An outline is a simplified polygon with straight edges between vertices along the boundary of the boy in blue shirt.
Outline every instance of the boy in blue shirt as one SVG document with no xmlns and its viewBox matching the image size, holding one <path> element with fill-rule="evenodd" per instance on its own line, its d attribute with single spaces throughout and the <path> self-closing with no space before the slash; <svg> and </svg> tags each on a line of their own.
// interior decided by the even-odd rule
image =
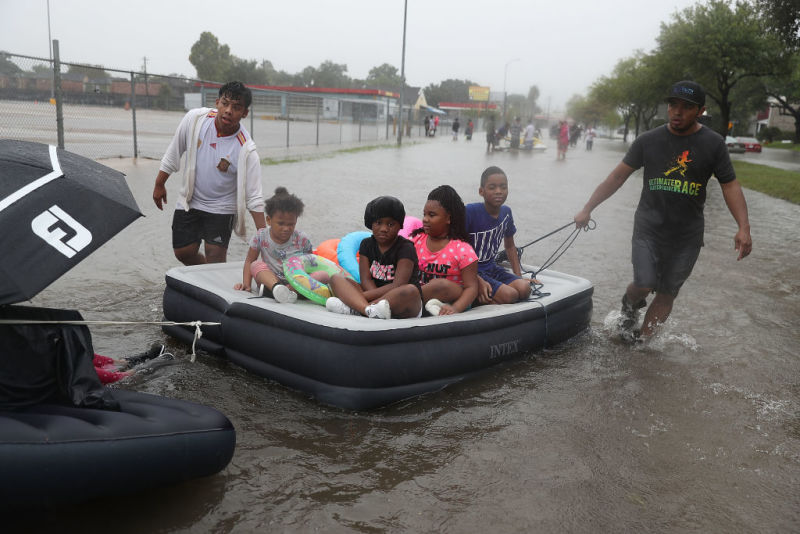
<svg viewBox="0 0 800 534">
<path fill-rule="evenodd" d="M 527 299 L 531 292 L 530 280 L 521 278 L 521 268 L 514 239 L 516 231 L 511 210 L 505 203 L 508 195 L 508 180 L 504 170 L 492 165 L 482 173 L 478 194 L 485 199 L 483 203 L 471 203 L 466 206 L 466 225 L 470 238 L 470 242 L 479 258 L 478 270 L 479 278 L 478 302 L 483 303 L 508 304 Z M 514 274 L 496 264 L 495 259 L 502 243 Z"/>
</svg>

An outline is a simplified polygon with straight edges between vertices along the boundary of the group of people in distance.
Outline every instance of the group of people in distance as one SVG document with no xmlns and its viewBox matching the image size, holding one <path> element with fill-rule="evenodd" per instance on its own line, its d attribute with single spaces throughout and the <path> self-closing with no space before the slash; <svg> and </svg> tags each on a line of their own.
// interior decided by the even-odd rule
<svg viewBox="0 0 800 534">
<path fill-rule="evenodd" d="M 440 120 L 438 116 L 428 116 L 426 115 L 423 120 L 425 131 L 425 137 L 435 136 L 438 125 Z"/>
<path fill-rule="evenodd" d="M 334 296 L 325 303 L 330 311 L 387 319 L 459 313 L 477 304 L 494 303 L 508 304 L 529 298 L 531 280 L 523 278 L 514 240 L 515 227 L 511 211 L 505 204 L 508 194 L 508 177 L 499 167 L 489 167 L 482 173 L 478 192 L 484 201 L 465 206 L 457 192 L 448 184 L 436 188 L 429 194 L 423 210 L 422 226 L 407 239 L 399 235 L 405 219 L 405 206 L 396 198 L 384 195 L 367 203 L 363 222 L 373 233 L 359 245 L 360 284 L 336 274 L 329 280 Z M 705 111 L 705 93 L 698 84 L 685 80 L 672 86 L 667 96 L 669 122 L 637 138 L 622 161 L 598 187 L 574 219 L 578 228 L 588 225 L 592 210 L 615 192 L 637 168 L 644 168 L 643 188 L 635 220 L 632 244 L 633 280 L 622 299 L 623 326 L 632 330 L 650 292 L 656 294 L 646 313 L 641 335 L 647 336 L 669 316 L 675 296 L 691 272 L 703 241 L 703 211 L 707 183 L 713 173 L 722 186 L 723 196 L 739 227 L 733 242 L 741 260 L 752 248 L 746 202 L 732 167 L 723 138 L 696 120 Z M 224 261 L 232 230 L 244 237 L 245 210 L 250 212 L 257 229 L 246 258 L 242 281 L 234 287 L 249 291 L 254 278 L 261 292 L 284 304 L 298 299 L 284 278 L 280 266 L 285 258 L 313 250 L 309 237 L 295 228 L 304 203 L 281 186 L 264 205 L 261 182 L 260 162 L 249 134 L 239 122 L 247 116 L 252 96 L 241 82 L 229 82 L 220 88 L 215 109 L 205 108 L 190 111 L 183 119 L 161 163 L 152 198 L 160 210 L 166 201 L 165 181 L 180 168 L 181 157 L 186 154 L 184 177 L 173 220 L 173 247 L 176 257 L 185 264 Z M 506 251 L 512 273 L 496 265 L 495 256 L 501 247 Z"/>
<path fill-rule="evenodd" d="M 496 129 L 493 118 L 490 118 L 487 124 L 486 141 L 487 139 L 487 153 L 497 150 L 502 140 L 508 136 L 509 140 L 509 149 L 514 150 L 518 150 L 522 148 L 526 150 L 533 150 L 536 139 L 541 136 L 541 132 L 537 130 L 534 125 L 533 118 L 529 118 L 525 127 L 523 128 L 520 117 L 516 117 L 511 124 L 507 120 L 500 128 Z M 520 142 L 523 143 L 521 148 Z"/>
</svg>

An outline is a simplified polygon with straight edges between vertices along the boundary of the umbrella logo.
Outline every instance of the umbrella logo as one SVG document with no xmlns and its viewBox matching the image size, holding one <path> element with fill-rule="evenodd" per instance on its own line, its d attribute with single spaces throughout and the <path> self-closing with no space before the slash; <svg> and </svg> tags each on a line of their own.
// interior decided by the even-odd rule
<svg viewBox="0 0 800 534">
<path fill-rule="evenodd" d="M 58 206 L 54 205 L 31 220 L 31 227 L 35 234 L 68 258 L 72 257 L 91 243 L 92 239 L 92 233 Z"/>
</svg>

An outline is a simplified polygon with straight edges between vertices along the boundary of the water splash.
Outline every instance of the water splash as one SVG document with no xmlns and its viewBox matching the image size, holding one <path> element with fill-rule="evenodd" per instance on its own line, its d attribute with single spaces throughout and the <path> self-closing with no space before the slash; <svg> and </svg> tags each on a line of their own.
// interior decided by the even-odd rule
<svg viewBox="0 0 800 534">
<path fill-rule="evenodd" d="M 654 335 L 644 343 L 635 345 L 636 348 L 655 350 L 661 352 L 674 348 L 687 349 L 693 352 L 697 352 L 700 348 L 695 338 L 686 332 L 682 332 L 680 324 L 676 320 L 669 318 L 666 322 L 659 327 Z M 613 338 L 617 338 L 620 333 L 620 325 L 622 321 L 622 313 L 618 310 L 612 310 L 607 313 L 603 320 L 602 332 L 606 337 Z"/>
</svg>

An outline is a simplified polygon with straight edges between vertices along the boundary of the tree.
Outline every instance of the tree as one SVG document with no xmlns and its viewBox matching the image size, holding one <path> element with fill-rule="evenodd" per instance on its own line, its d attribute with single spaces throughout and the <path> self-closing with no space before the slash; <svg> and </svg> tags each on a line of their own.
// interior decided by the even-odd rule
<svg viewBox="0 0 800 534">
<path fill-rule="evenodd" d="M 600 101 L 594 93 L 590 91 L 589 95 L 585 97 L 581 95 L 575 95 L 567 102 L 567 112 L 569 116 L 582 123 L 596 127 L 602 123 L 606 124 L 610 127 L 616 127 L 619 121 L 619 117 L 612 107 Z"/>
<path fill-rule="evenodd" d="M 192 46 L 189 60 L 196 69 L 198 78 L 205 80 L 222 82 L 226 81 L 227 76 L 227 72 L 232 63 L 232 59 L 228 45 L 221 45 L 215 35 L 210 32 L 202 32 L 199 39 Z"/>
<path fill-rule="evenodd" d="M 398 90 L 403 82 L 397 68 L 385 62 L 383 65 L 371 68 L 365 81 L 368 86 L 388 90 Z"/>
<path fill-rule="evenodd" d="M 787 68 L 783 72 L 776 76 L 764 78 L 764 89 L 767 94 L 775 99 L 781 109 L 793 117 L 795 122 L 795 128 L 794 143 L 800 143 L 800 55 L 796 54 L 789 57 Z"/>
<path fill-rule="evenodd" d="M 315 73 L 313 81 L 313 85 L 317 87 L 342 88 L 347 88 L 351 87 L 351 80 L 347 74 L 347 65 L 334 63 L 333 61 L 327 60 L 320 64 Z"/>
<path fill-rule="evenodd" d="M 347 88 L 351 87 L 351 80 L 346 74 L 347 66 L 343 64 L 337 64 L 330 61 L 325 61 L 317 68 L 310 66 L 304 68 L 302 72 L 294 76 L 292 85 L 303 87 L 319 87 L 342 88 Z"/>
<path fill-rule="evenodd" d="M 728 134 L 734 136 L 751 135 L 756 133 L 750 129 L 753 117 L 760 111 L 764 110 L 767 106 L 767 95 L 765 91 L 763 79 L 759 78 L 745 78 L 734 89 L 731 94 L 731 99 L 736 104 L 731 111 L 730 122 L 732 128 Z"/>
<path fill-rule="evenodd" d="M 266 72 L 260 66 L 256 60 L 244 60 L 232 55 L 230 63 L 225 72 L 222 80 L 239 80 L 247 83 L 263 85 L 267 83 Z"/>
<path fill-rule="evenodd" d="M 0 74 L 9 75 L 14 75 L 22 72 L 22 69 L 9 59 L 7 53 L 0 52 Z"/>
<path fill-rule="evenodd" d="M 718 106 L 721 120 L 717 122 L 715 130 L 725 136 L 734 104 L 733 91 L 740 82 L 747 78 L 766 76 L 776 72 L 785 49 L 774 34 L 769 32 L 763 19 L 751 4 L 739 2 L 732 7 L 721 0 L 710 0 L 708 4 L 691 7 L 674 16 L 672 24 L 663 24 L 657 40 L 659 44 L 659 64 L 671 72 L 673 80 L 692 79 L 703 85 L 709 98 Z"/>
<path fill-rule="evenodd" d="M 173 93 L 172 89 L 169 84 L 165 83 L 160 86 L 158 97 L 157 95 L 155 102 L 156 107 L 160 109 L 169 110 L 171 106 L 173 99 Z"/>
<path fill-rule="evenodd" d="M 534 115 L 540 113 L 541 109 L 537 102 L 540 95 L 540 91 L 537 85 L 532 85 L 529 89 L 526 102 L 528 107 L 529 115 Z"/>
<path fill-rule="evenodd" d="M 757 4 L 766 17 L 769 27 L 776 31 L 786 45 L 792 48 L 796 48 L 800 47 L 800 0 L 758 0 Z"/>
<path fill-rule="evenodd" d="M 428 104 L 433 106 L 438 107 L 440 102 L 467 102 L 469 98 L 469 87 L 477 84 L 468 80 L 447 79 L 441 82 L 437 85 L 431 84 L 425 88 L 425 94 Z"/>
<path fill-rule="evenodd" d="M 70 64 L 67 73 L 82 75 L 89 79 L 97 80 L 110 78 L 110 76 L 101 65 L 86 65 Z"/>
<path fill-rule="evenodd" d="M 656 116 L 659 106 L 663 100 L 665 90 L 658 64 L 653 58 L 638 51 L 634 57 L 624 59 L 619 61 L 615 67 L 611 77 L 604 77 L 592 87 L 591 95 L 596 106 L 600 108 L 611 106 L 615 108 L 621 117 L 624 127 L 623 140 L 627 142 L 627 136 L 629 132 L 631 120 L 633 120 L 636 136 L 643 130 L 649 129 L 652 119 Z"/>
<path fill-rule="evenodd" d="M 630 121 L 633 115 L 632 111 L 632 107 L 628 99 L 624 96 L 622 85 L 617 78 L 611 77 L 602 77 L 592 85 L 590 92 L 591 97 L 603 106 L 614 109 L 618 115 L 624 128 L 623 133 L 623 141 L 627 143 L 627 137 L 629 130 Z"/>
<path fill-rule="evenodd" d="M 529 107 L 527 98 L 521 94 L 509 94 L 506 101 L 507 109 L 507 116 L 510 120 L 518 117 L 522 119 L 529 118 L 532 114 L 531 110 Z"/>
</svg>

